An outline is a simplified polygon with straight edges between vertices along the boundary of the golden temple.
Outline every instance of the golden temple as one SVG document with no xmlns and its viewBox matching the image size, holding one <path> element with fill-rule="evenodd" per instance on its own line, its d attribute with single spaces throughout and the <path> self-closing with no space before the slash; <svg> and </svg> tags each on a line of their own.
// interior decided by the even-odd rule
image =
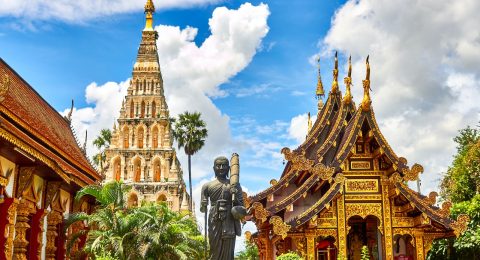
<svg viewBox="0 0 480 260">
<path fill-rule="evenodd" d="M 347 94 L 343 97 L 338 85 L 338 60 L 336 54 L 332 86 L 325 104 L 319 99 L 317 118 L 313 125 L 309 124 L 306 140 L 296 149 L 283 148 L 282 152 L 287 162 L 279 180 L 271 180 L 270 187 L 253 196 L 244 197 L 251 214 L 246 219 L 255 222 L 257 233 L 246 232 L 246 237 L 258 246 L 261 259 L 275 259 L 279 254 L 294 251 L 307 260 L 318 259 L 360 259 L 361 248 L 367 245 L 371 259 L 424 260 L 435 239 L 456 236 L 465 230 L 469 218 L 465 215 L 460 215 L 456 221 L 449 218 L 450 202 L 444 202 L 440 208 L 435 206 L 437 193 L 433 192 L 425 196 L 408 188 L 407 181 L 416 181 L 423 168 L 419 163 L 409 167 L 406 159 L 396 155 L 381 132 L 377 124 L 370 96 L 370 65 L 367 57 L 366 64 L 366 76 L 362 83 L 364 94 L 361 103 L 357 107 L 353 101 L 351 91 L 351 66 L 349 58 L 348 73 L 344 80 Z M 324 92 L 319 70 L 316 94 L 320 97 Z"/>
</svg>

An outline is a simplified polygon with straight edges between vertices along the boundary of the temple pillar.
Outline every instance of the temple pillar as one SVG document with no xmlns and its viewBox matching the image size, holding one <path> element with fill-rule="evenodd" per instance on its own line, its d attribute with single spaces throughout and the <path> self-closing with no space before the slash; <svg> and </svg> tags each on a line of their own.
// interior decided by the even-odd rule
<svg viewBox="0 0 480 260">
<path fill-rule="evenodd" d="M 26 237 L 27 231 L 30 227 L 29 223 L 31 214 L 35 213 L 35 204 L 30 201 L 25 199 L 21 199 L 17 209 L 17 214 L 15 228 L 15 238 L 13 242 L 14 246 L 13 253 L 13 258 L 19 260 L 27 260 L 27 255 L 26 255 L 29 242 Z"/>
<path fill-rule="evenodd" d="M 424 245 L 423 237 L 423 233 L 417 232 L 414 235 L 415 239 L 415 243 L 416 253 L 417 257 L 416 260 L 425 260 Z"/>
<path fill-rule="evenodd" d="M 46 255 L 46 259 L 53 260 L 55 260 L 57 248 L 56 245 L 56 238 L 58 235 L 57 229 L 57 225 L 63 220 L 63 218 L 60 212 L 53 210 L 48 214 L 47 221 L 47 234 Z"/>
<path fill-rule="evenodd" d="M 301 255 L 302 258 L 306 259 L 307 255 L 307 247 L 306 243 L 307 243 L 305 236 L 302 234 L 300 234 L 293 239 L 294 241 L 297 253 Z"/>
<path fill-rule="evenodd" d="M 41 259 L 42 246 L 44 227 L 44 221 L 45 213 L 44 209 L 40 209 L 31 217 L 30 238 L 28 250 L 28 259 L 30 260 Z"/>
<path fill-rule="evenodd" d="M 307 246 L 306 251 L 306 260 L 315 260 L 315 235 L 313 234 L 307 234 L 306 237 L 306 242 Z"/>
<path fill-rule="evenodd" d="M 385 246 L 385 253 L 386 259 L 393 259 L 393 238 L 392 234 L 391 211 L 391 205 L 389 195 L 389 183 L 388 179 L 384 179 L 381 183 L 382 183 L 382 189 L 383 211 L 383 217 Z"/>
<path fill-rule="evenodd" d="M 337 228 L 338 226 L 338 254 L 343 257 L 345 258 L 347 257 L 346 238 L 347 235 L 346 230 L 345 209 L 345 201 L 343 193 L 338 199 L 337 202 L 337 207 L 338 223 Z"/>
<path fill-rule="evenodd" d="M 15 229 L 15 222 L 16 212 L 18 204 L 18 199 L 10 198 L 4 199 L 3 206 L 8 207 L 5 212 L 2 210 L 2 217 L 5 216 L 5 225 L 2 227 L 4 234 L 1 240 L 3 244 L 0 244 L 0 259 L 12 259 L 14 235 Z M 7 213 L 4 216 L 3 213 Z"/>
</svg>

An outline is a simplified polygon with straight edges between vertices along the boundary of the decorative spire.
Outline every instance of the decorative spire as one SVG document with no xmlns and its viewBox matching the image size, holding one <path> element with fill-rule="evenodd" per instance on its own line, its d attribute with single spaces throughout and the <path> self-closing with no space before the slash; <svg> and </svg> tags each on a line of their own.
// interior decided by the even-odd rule
<svg viewBox="0 0 480 260">
<path fill-rule="evenodd" d="M 322 97 L 324 97 L 325 94 L 322 81 L 321 78 L 320 61 L 320 57 L 317 58 L 318 75 L 316 91 L 316 97 L 318 100 L 318 105 L 317 103 L 318 111 L 319 113 L 320 111 L 323 106 L 323 102 Z"/>
<path fill-rule="evenodd" d="M 181 201 L 180 211 L 189 211 L 189 205 L 187 199 L 187 195 L 184 189 L 183 195 L 182 202 Z"/>
<path fill-rule="evenodd" d="M 67 116 L 66 117 L 67 121 L 70 123 L 71 123 L 72 117 L 74 106 L 74 101 L 72 98 L 71 107 L 71 108 Z"/>
<path fill-rule="evenodd" d="M 369 56 L 367 56 L 366 63 L 366 79 L 364 80 L 363 81 L 364 94 L 362 102 L 361 107 L 363 111 L 367 111 L 370 110 L 371 105 L 370 90 L 370 73 Z"/>
<path fill-rule="evenodd" d="M 332 93 L 334 93 L 338 92 L 338 56 L 337 58 L 338 53 L 336 51 L 335 53 L 335 63 L 333 73 L 333 80 L 331 90 Z"/>
<path fill-rule="evenodd" d="M 85 133 L 85 140 L 83 146 L 83 151 L 85 155 L 86 155 L 87 150 L 86 152 L 87 142 L 88 130 L 86 130 Z"/>
<path fill-rule="evenodd" d="M 116 125 L 116 120 L 114 119 L 113 131 L 115 132 L 117 128 Z"/>
<path fill-rule="evenodd" d="M 308 123 L 307 136 L 308 134 L 311 130 L 312 128 L 312 124 L 310 112 L 308 112 Z"/>
<path fill-rule="evenodd" d="M 153 30 L 153 13 L 155 12 L 155 8 L 152 0 L 147 0 L 147 1 L 144 8 L 145 8 L 146 20 L 145 29 L 143 30 Z"/>
<path fill-rule="evenodd" d="M 317 98 L 320 98 L 324 96 L 325 94 L 321 78 L 320 61 L 320 57 L 317 58 L 318 75 L 316 91 L 316 94 Z"/>
<path fill-rule="evenodd" d="M 345 104 L 349 104 L 352 103 L 352 99 L 353 99 L 351 92 L 351 83 L 352 85 L 351 74 L 352 69 L 351 62 L 351 57 L 350 55 L 348 62 L 348 72 L 347 77 L 344 78 L 344 82 L 346 86 L 346 92 L 343 100 Z"/>
</svg>

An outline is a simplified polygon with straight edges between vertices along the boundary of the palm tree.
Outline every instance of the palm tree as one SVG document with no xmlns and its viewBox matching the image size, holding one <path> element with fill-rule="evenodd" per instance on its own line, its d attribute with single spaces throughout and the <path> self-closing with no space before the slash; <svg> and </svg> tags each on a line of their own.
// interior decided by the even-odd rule
<svg viewBox="0 0 480 260">
<path fill-rule="evenodd" d="M 66 228 L 78 222 L 84 222 L 90 230 L 82 230 L 71 235 L 67 244 L 69 255 L 73 245 L 81 236 L 86 236 L 86 242 L 82 251 L 96 258 L 109 259 L 201 259 L 203 251 L 203 239 L 194 219 L 187 215 L 183 216 L 169 209 L 165 203 L 156 204 L 150 203 L 144 203 L 138 207 L 127 207 L 125 197 L 130 188 L 119 182 L 114 181 L 103 186 L 86 186 L 76 194 L 76 201 L 87 195 L 95 198 L 97 206 L 93 213 L 89 214 L 83 213 L 76 213 L 69 215 L 66 221 Z"/>
<path fill-rule="evenodd" d="M 205 140 L 208 135 L 205 122 L 200 118 L 201 114 L 202 113 L 196 112 L 193 113 L 185 112 L 178 116 L 178 120 L 175 120 L 175 127 L 173 133 L 174 137 L 178 143 L 178 149 L 184 148 L 185 153 L 188 157 L 189 188 L 190 194 L 190 198 L 192 197 L 192 186 L 191 163 L 191 156 L 197 152 L 202 148 L 205 143 Z M 190 199 L 189 207 L 190 211 L 192 211 L 192 199 Z"/>
<path fill-rule="evenodd" d="M 110 145 L 112 134 L 110 130 L 111 129 L 102 129 L 99 136 L 93 141 L 93 144 L 99 149 L 99 153 L 95 155 L 94 154 L 93 161 L 97 166 L 100 166 L 100 171 L 103 172 L 103 166 L 105 162 L 106 158 L 105 149 L 109 147 Z"/>
</svg>

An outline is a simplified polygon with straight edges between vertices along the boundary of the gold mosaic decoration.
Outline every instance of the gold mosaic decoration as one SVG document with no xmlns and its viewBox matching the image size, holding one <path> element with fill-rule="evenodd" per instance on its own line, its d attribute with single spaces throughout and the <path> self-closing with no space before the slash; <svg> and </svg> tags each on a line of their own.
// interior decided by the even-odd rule
<svg viewBox="0 0 480 260">
<path fill-rule="evenodd" d="M 269 214 L 269 213 L 263 206 L 260 202 L 254 202 L 252 205 L 252 206 L 255 211 L 254 210 L 254 215 L 257 220 L 261 220 L 262 223 L 266 221 Z"/>
<path fill-rule="evenodd" d="M 470 220 L 469 216 L 465 214 L 461 214 L 457 217 L 457 221 L 452 224 L 451 225 L 454 230 L 456 237 L 458 237 L 463 233 L 466 231 L 468 223 Z"/>
<path fill-rule="evenodd" d="M 403 180 L 408 181 L 414 181 L 418 179 L 418 175 L 421 173 L 423 173 L 424 169 L 420 164 L 415 164 L 410 168 L 412 169 L 407 168 L 403 169 L 402 174 L 403 172 Z"/>
<path fill-rule="evenodd" d="M 273 216 L 272 218 L 271 216 L 269 223 L 273 225 L 273 230 L 274 234 L 278 235 L 282 237 L 282 239 L 286 239 L 284 238 L 287 237 L 287 234 L 291 227 L 291 226 L 286 224 L 282 219 L 281 217 L 277 216 Z"/>
<path fill-rule="evenodd" d="M 374 193 L 379 191 L 378 179 L 347 179 L 345 182 L 345 186 L 346 192 L 357 192 Z"/>
</svg>

